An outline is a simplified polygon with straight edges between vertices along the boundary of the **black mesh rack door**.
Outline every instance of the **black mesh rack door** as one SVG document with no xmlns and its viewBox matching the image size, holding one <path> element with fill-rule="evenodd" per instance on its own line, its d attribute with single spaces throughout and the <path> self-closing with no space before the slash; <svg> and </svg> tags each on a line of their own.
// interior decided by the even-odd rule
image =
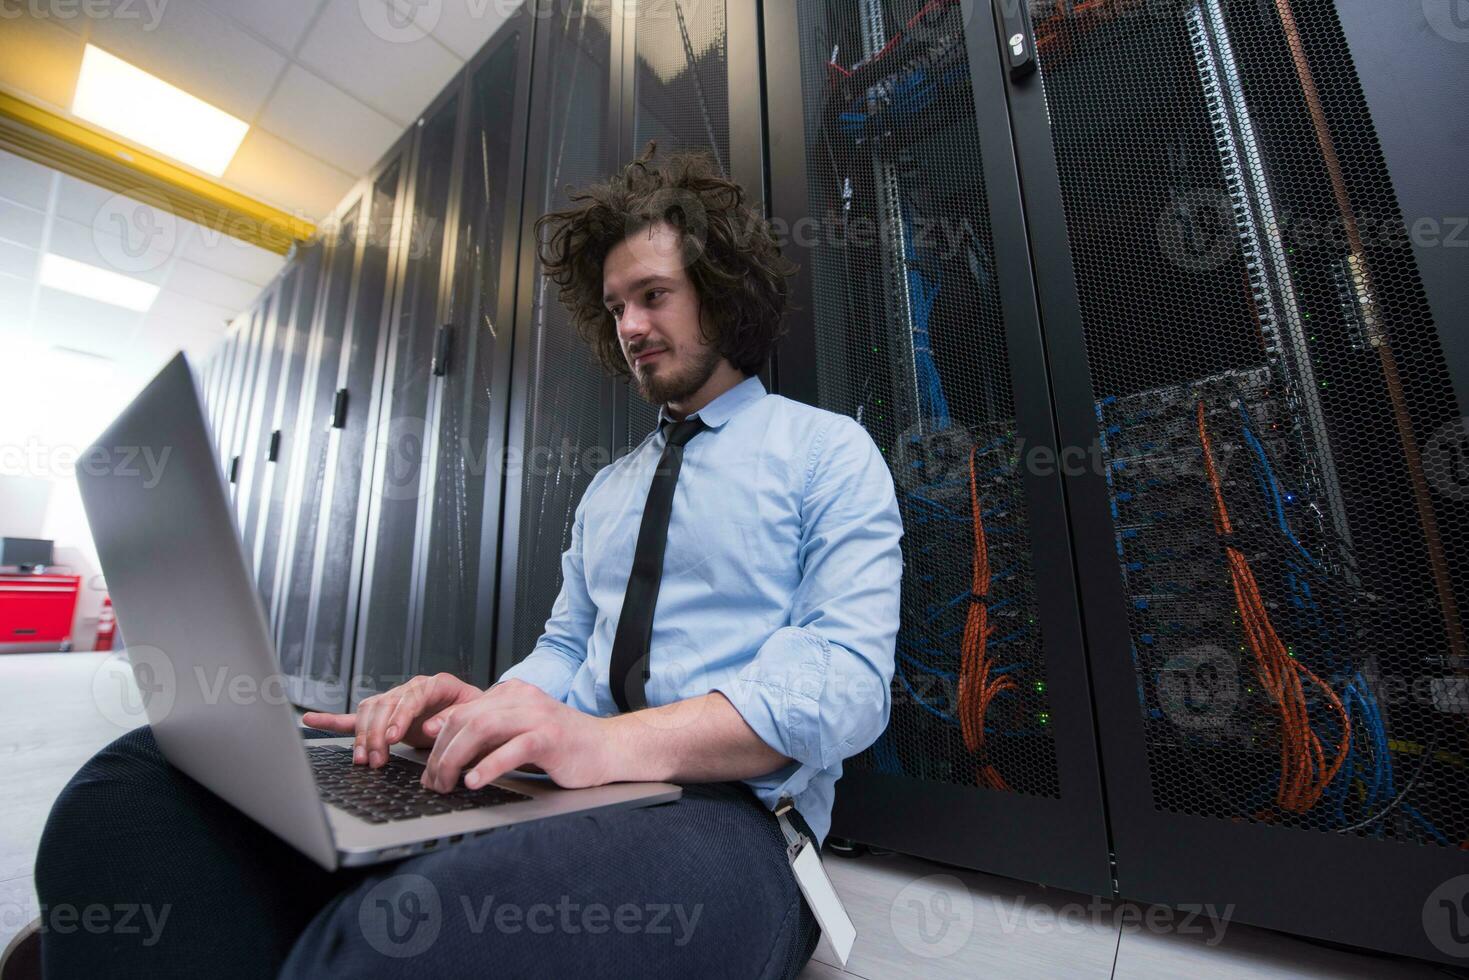
<svg viewBox="0 0 1469 980">
<path fill-rule="evenodd" d="M 312 606 L 312 571 L 314 562 L 334 402 L 354 273 L 362 243 L 366 193 L 360 189 L 323 225 L 326 246 L 314 324 L 310 329 L 304 354 L 303 381 L 294 429 L 297 435 L 289 449 L 281 543 L 277 550 L 275 587 L 271 599 L 271 620 L 282 670 L 287 680 L 288 695 L 294 703 L 323 710 L 345 709 L 346 690 L 335 692 L 308 678 L 308 621 Z"/>
<path fill-rule="evenodd" d="M 766 71 L 771 133 L 771 197 L 777 228 L 787 230 L 786 253 L 800 264 L 790 332 L 774 366 L 780 392 L 857 419 L 889 460 L 904 522 L 902 603 L 889 727 L 873 746 L 847 761 L 838 785 L 832 835 L 963 865 L 1097 893 L 1111 890 L 1094 735 L 1047 388 L 997 49 L 985 17 L 956 0 L 792 0 L 765 5 Z"/>
<path fill-rule="evenodd" d="M 276 596 L 277 647 L 292 702 L 321 710 L 345 710 L 348 704 L 368 503 L 362 490 L 365 475 L 372 472 L 377 409 L 386 338 L 384 299 L 390 296 L 389 253 L 404 232 L 401 226 L 412 134 L 403 137 L 339 209 L 330 224 L 336 239 L 323 286 L 321 318 L 308 359 L 311 387 L 304 395 L 298 420 L 306 435 L 299 440 L 287 499 L 294 510 L 278 565 L 281 586 Z"/>
<path fill-rule="evenodd" d="M 263 605 L 268 610 L 274 611 L 279 558 L 288 514 L 287 494 L 297 439 L 304 433 L 298 427 L 298 414 L 306 380 L 325 245 L 319 239 L 298 245 L 292 260 L 297 281 L 294 299 L 289 310 L 282 308 L 282 327 L 289 330 L 285 342 L 284 361 L 275 403 L 271 410 L 270 432 L 264 458 L 260 526 L 255 541 L 254 564 Z"/>
<path fill-rule="evenodd" d="M 266 320 L 251 416 L 242 453 L 238 507 L 242 541 L 253 572 L 259 521 L 259 498 L 278 387 L 290 334 L 290 309 L 296 287 L 296 268 L 288 264 L 268 288 L 262 303 Z"/>
<path fill-rule="evenodd" d="M 447 332 L 435 370 L 440 381 L 421 521 L 426 554 L 419 568 L 415 668 L 421 674 L 447 670 L 483 687 L 490 683 L 493 642 L 493 605 L 502 493 L 502 458 L 509 400 L 510 343 L 514 320 L 515 284 L 529 97 L 533 25 L 524 7 L 497 34 L 466 70 L 467 124 L 450 262 L 456 272 L 448 288 L 442 329 Z"/>
<path fill-rule="evenodd" d="M 409 139 L 405 137 L 370 178 L 369 204 L 362 231 L 363 243 L 355 277 L 330 418 L 312 575 L 311 604 L 306 624 L 307 679 L 341 703 L 350 697 L 357 619 L 356 613 L 368 540 L 366 527 L 372 501 L 364 491 L 379 448 L 375 435 L 381 403 L 381 383 L 388 333 L 389 303 L 397 287 L 391 260 L 409 244 L 406 208 L 409 172 Z"/>
<path fill-rule="evenodd" d="M 358 623 L 351 701 L 398 686 L 417 673 L 413 632 L 422 509 L 424 505 L 433 398 L 436 391 L 435 354 L 440 341 L 440 299 L 443 289 L 447 233 L 455 173 L 456 134 L 463 102 L 459 84 L 451 84 L 425 111 L 415 129 L 414 147 L 398 236 L 390 252 L 388 276 L 395 286 L 385 300 L 385 356 L 374 437 L 376 442 L 367 503 L 365 566 L 362 572 L 362 598 L 354 612 Z"/>
<path fill-rule="evenodd" d="M 534 220 L 544 212 L 567 206 L 566 188 L 610 175 L 617 163 L 616 136 L 622 23 L 611 0 L 542 0 L 536 11 L 524 212 L 519 241 L 520 257 L 510 404 L 504 472 L 505 505 L 500 548 L 500 578 L 494 668 L 497 675 L 533 650 L 560 587 L 560 556 L 568 544 L 575 508 L 596 470 L 610 459 L 612 386 L 590 350 L 580 339 L 537 259 Z"/>
<path fill-rule="evenodd" d="M 1445 285 L 1443 247 L 1465 202 L 1462 139 L 1469 31 L 1440 4 L 1382 4 L 1366 0 L 1172 0 L 1166 3 L 1030 1 L 1028 26 L 1010 9 L 1003 30 L 1033 39 L 1040 72 L 1008 82 L 1062 441 L 1085 449 L 1095 464 L 1067 476 L 1121 894 L 1146 901 L 1232 904 L 1237 918 L 1345 942 L 1455 961 L 1469 955 L 1469 649 L 1460 615 L 1469 596 L 1469 496 L 1463 492 L 1463 272 Z M 1458 128 L 1460 147 L 1449 157 L 1441 130 Z"/>
</svg>

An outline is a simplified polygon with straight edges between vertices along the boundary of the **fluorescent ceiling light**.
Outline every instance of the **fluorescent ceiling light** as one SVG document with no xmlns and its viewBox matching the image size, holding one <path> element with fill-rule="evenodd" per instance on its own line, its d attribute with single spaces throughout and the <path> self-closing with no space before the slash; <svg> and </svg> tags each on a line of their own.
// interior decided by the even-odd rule
<svg viewBox="0 0 1469 980">
<path fill-rule="evenodd" d="M 42 256 L 40 279 L 42 285 L 140 312 L 146 312 L 152 305 L 159 291 L 158 286 L 108 270 L 51 253 Z"/>
<path fill-rule="evenodd" d="M 213 176 L 222 175 L 247 132 L 249 124 L 90 44 L 86 45 L 71 112 L 110 131 L 158 151 Z"/>
</svg>

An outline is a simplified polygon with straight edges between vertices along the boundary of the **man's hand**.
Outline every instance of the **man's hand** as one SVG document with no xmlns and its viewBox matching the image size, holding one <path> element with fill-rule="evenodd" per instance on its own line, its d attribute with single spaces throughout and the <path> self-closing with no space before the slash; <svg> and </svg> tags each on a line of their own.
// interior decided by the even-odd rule
<svg viewBox="0 0 1469 980">
<path fill-rule="evenodd" d="M 431 676 L 418 676 L 384 693 L 368 697 L 359 704 L 355 713 L 341 714 L 306 712 L 301 719 L 306 725 L 346 735 L 355 733 L 353 762 L 377 768 L 388 762 L 388 745 L 401 741 L 415 748 L 428 748 L 433 745 L 443 714 L 455 706 L 467 703 L 483 695 L 482 690 L 447 673 Z"/>
<path fill-rule="evenodd" d="M 481 696 L 453 707 L 424 725 L 425 734 L 436 736 L 422 781 L 425 787 L 445 793 L 457 787 L 462 772 L 467 788 L 479 788 L 513 769 L 537 765 L 562 788 L 583 788 L 627 778 L 619 769 L 609 721 L 580 711 L 554 699 L 535 686 L 513 678 L 495 685 Z"/>
</svg>

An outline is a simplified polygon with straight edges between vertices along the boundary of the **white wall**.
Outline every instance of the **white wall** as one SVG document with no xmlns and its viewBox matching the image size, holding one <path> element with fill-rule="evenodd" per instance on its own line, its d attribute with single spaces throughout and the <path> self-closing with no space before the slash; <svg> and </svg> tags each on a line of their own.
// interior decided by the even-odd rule
<svg viewBox="0 0 1469 980">
<path fill-rule="evenodd" d="M 137 391 L 137 380 L 120 376 L 107 362 L 12 338 L 0 344 L 0 535 L 53 540 L 55 564 L 83 578 L 72 631 L 73 649 L 92 649 L 98 612 L 106 589 L 72 470 L 72 463 Z"/>
<path fill-rule="evenodd" d="M 45 523 L 46 514 L 53 486 L 51 481 L 27 475 L 0 473 L 0 537 L 41 537 L 40 531 Z"/>
</svg>

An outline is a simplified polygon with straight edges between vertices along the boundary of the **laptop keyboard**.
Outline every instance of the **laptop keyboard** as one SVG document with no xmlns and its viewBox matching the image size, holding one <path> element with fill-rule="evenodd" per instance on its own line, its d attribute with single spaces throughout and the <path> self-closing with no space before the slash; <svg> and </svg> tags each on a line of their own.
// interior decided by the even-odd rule
<svg viewBox="0 0 1469 980">
<path fill-rule="evenodd" d="M 492 785 L 473 790 L 460 786 L 450 793 L 443 794 L 421 787 L 420 782 L 425 766 L 390 753 L 388 762 L 378 770 L 352 763 L 351 746 L 305 746 L 319 791 L 325 801 L 370 823 L 383 823 L 531 800 L 531 796 Z"/>
</svg>

